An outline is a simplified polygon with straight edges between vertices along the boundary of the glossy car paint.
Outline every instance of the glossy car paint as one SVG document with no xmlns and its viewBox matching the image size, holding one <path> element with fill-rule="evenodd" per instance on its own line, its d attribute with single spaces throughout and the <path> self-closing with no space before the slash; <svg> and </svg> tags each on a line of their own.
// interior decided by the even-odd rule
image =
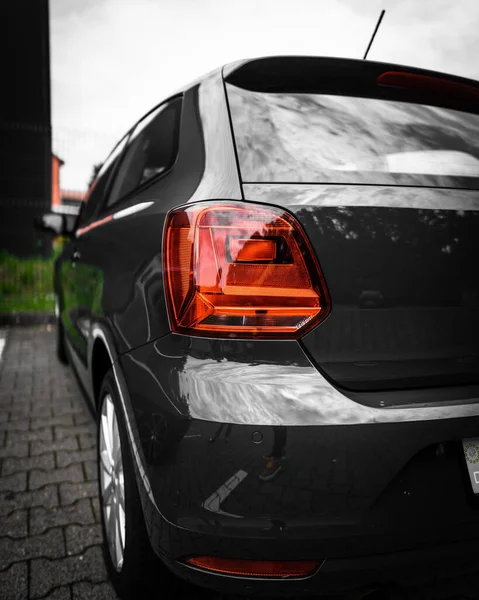
<svg viewBox="0 0 479 600">
<path fill-rule="evenodd" d="M 321 328 L 317 328 L 303 339 L 304 346 L 327 377 L 342 387 L 355 391 L 406 388 L 433 387 L 479 383 L 479 293 L 475 264 L 479 251 L 479 193 L 475 191 L 381 186 L 335 186 L 251 185 L 245 184 L 246 199 L 286 206 L 298 219 L 309 233 L 334 301 L 334 309 Z"/>
<path fill-rule="evenodd" d="M 374 306 L 377 295 L 365 300 L 374 304 L 345 317 L 349 299 L 342 299 L 341 282 L 334 272 L 358 251 L 353 242 L 340 252 L 328 253 L 327 240 L 314 225 L 344 217 L 345 206 L 360 223 L 377 211 L 402 211 L 412 201 L 417 210 L 466 211 L 477 219 L 479 192 L 435 189 L 281 184 L 241 184 L 222 73 L 220 69 L 184 90 L 178 158 L 172 170 L 105 211 L 98 207 L 80 232 L 67 246 L 56 264 L 56 290 L 72 363 L 94 407 L 105 352 L 116 379 L 133 454 L 146 522 L 153 548 L 174 571 L 191 581 L 222 590 L 299 595 L 319 590 L 337 590 L 390 581 L 427 577 L 420 560 L 426 547 L 431 560 L 449 573 L 477 562 L 478 511 L 465 468 L 459 440 L 479 435 L 479 389 L 475 380 L 442 387 L 411 386 L 410 391 L 387 386 L 372 391 L 357 384 L 365 371 L 368 386 L 377 379 L 368 375 L 391 358 L 391 349 L 385 344 L 380 316 L 387 308 Z M 326 321 L 300 341 L 279 341 L 195 338 L 171 334 L 163 290 L 162 229 L 168 210 L 186 203 L 214 199 L 240 200 L 273 204 L 291 211 L 306 229 L 333 293 L 333 312 Z M 268 581 L 209 574 L 183 564 L 185 558 L 195 555 L 219 555 L 232 558 L 271 559 L 327 559 L 318 573 L 308 579 L 292 581 Z M 411 317 L 406 313 L 387 333 L 387 339 L 403 335 L 394 371 L 404 378 L 411 371 L 411 332 L 401 325 Z M 471 312 L 471 329 L 460 339 L 461 355 L 477 361 L 477 300 L 468 295 L 463 307 Z M 286 455 L 281 472 L 269 482 L 257 477 L 274 446 Z M 360 326 L 376 328 L 367 348 L 343 319 L 357 319 Z M 379 261 L 368 263 L 369 277 L 389 277 Z M 469 262 L 459 267 L 459 279 L 470 281 Z M 381 254 L 391 250 L 386 239 Z M 340 386 L 351 379 L 356 385 Z"/>
</svg>

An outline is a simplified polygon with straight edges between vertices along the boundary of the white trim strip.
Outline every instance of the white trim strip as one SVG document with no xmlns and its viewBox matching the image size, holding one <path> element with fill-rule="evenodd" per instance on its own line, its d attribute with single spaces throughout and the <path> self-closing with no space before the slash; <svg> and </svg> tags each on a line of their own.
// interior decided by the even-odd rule
<svg viewBox="0 0 479 600">
<path fill-rule="evenodd" d="M 114 220 L 123 218 L 144 210 L 149 207 L 155 202 L 150 201 L 137 204 L 121 210 L 113 214 L 113 218 Z"/>
</svg>

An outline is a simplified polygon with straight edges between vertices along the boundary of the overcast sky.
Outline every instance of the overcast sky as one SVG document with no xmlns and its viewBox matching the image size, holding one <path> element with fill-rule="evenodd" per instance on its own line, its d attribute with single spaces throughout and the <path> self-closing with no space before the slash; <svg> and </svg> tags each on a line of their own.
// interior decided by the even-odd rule
<svg viewBox="0 0 479 600">
<path fill-rule="evenodd" d="M 61 171 L 62 189 L 85 190 L 94 163 L 102 162 L 115 143 L 138 118 L 180 86 L 222 64 L 243 58 L 279 54 L 294 54 L 362 58 L 380 12 L 385 7 L 386 13 L 369 55 L 370 59 L 438 70 L 478 79 L 479 4 L 476 0 L 126 0 L 50 0 L 53 150 L 66 162 Z"/>
</svg>

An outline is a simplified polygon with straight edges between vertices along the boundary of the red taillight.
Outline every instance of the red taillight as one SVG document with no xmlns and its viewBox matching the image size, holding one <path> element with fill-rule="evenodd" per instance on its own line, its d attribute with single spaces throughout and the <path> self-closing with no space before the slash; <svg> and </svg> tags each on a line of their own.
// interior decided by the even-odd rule
<svg viewBox="0 0 479 600">
<path fill-rule="evenodd" d="M 443 95 L 452 96 L 458 99 L 475 101 L 479 101 L 479 89 L 467 84 L 442 78 L 428 76 L 412 73 L 393 71 L 387 71 L 378 76 L 376 82 L 381 85 L 403 88 L 435 93 Z"/>
<path fill-rule="evenodd" d="M 192 558 L 185 560 L 189 564 L 210 571 L 231 575 L 254 577 L 275 577 L 279 578 L 290 577 L 303 577 L 311 575 L 318 570 L 323 561 L 308 560 L 302 561 L 262 561 L 248 560 L 226 559 L 214 557 L 202 556 Z"/>
<path fill-rule="evenodd" d="M 165 227 L 164 246 L 165 285 L 172 330 L 178 333 L 223 337 L 255 337 L 296 338 L 325 318 L 329 312 L 330 304 L 325 282 L 311 247 L 299 224 L 291 215 L 277 208 L 241 203 L 207 202 L 175 209 L 168 214 Z"/>
<path fill-rule="evenodd" d="M 257 239 L 250 239 L 230 237 L 229 242 L 229 249 L 231 258 L 233 262 L 266 262 L 275 260 L 277 251 L 276 246 L 276 242 L 273 240 Z"/>
</svg>

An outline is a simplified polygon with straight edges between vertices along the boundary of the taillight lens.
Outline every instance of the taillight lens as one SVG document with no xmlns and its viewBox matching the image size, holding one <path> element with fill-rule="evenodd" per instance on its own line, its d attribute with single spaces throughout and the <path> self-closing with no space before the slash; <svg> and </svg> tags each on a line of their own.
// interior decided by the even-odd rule
<svg viewBox="0 0 479 600">
<path fill-rule="evenodd" d="M 458 99 L 468 100 L 477 102 L 479 99 L 479 89 L 467 84 L 461 82 L 453 81 L 443 78 L 427 76 L 413 73 L 394 71 L 388 71 L 379 75 L 376 80 L 377 84 L 434 93 L 452 96 Z"/>
<path fill-rule="evenodd" d="M 186 563 L 205 570 L 223 574 L 252 577 L 273 578 L 290 578 L 310 576 L 317 571 L 324 561 L 320 560 L 272 561 L 262 560 L 262 561 L 234 559 L 229 559 L 205 556 L 200 556 L 187 559 Z"/>
<path fill-rule="evenodd" d="M 176 209 L 168 214 L 165 227 L 164 248 L 165 285 L 172 331 L 185 334 L 224 337 L 253 337 L 296 338 L 325 318 L 331 308 L 324 279 L 312 249 L 298 222 L 289 214 L 277 208 L 245 203 L 227 203 L 218 201 L 197 204 Z"/>
</svg>

